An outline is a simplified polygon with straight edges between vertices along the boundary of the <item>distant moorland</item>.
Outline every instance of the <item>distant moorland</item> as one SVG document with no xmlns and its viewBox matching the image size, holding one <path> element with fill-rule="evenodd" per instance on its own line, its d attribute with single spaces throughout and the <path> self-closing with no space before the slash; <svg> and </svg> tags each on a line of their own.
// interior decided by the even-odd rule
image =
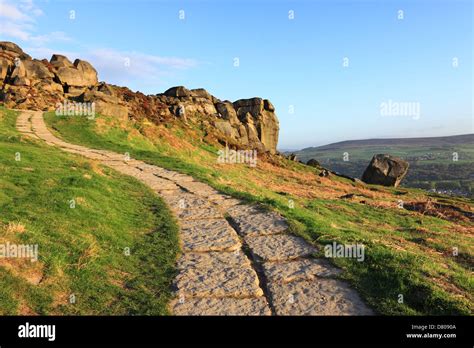
<svg viewBox="0 0 474 348">
<path fill-rule="evenodd" d="M 395 139 L 376 139 L 345 141 L 318 147 L 310 147 L 294 152 L 299 160 L 306 161 L 313 158 L 329 169 L 354 177 L 360 178 L 374 154 L 385 153 L 400 157 L 410 162 L 410 169 L 401 186 L 421 188 L 442 193 L 461 195 L 474 197 L 474 134 L 458 135 L 459 136 Z"/>
</svg>

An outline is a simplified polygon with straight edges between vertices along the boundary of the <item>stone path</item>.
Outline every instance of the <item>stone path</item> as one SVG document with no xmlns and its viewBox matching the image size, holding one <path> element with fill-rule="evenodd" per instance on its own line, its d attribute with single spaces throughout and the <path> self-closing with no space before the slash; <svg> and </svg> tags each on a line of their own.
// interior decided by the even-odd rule
<svg viewBox="0 0 474 348">
<path fill-rule="evenodd" d="M 240 201 L 219 192 L 207 185 L 196 181 L 190 176 L 181 174 L 135 160 L 126 160 L 125 155 L 103 150 L 97 150 L 67 143 L 56 137 L 46 128 L 41 112 L 22 111 L 17 122 L 17 128 L 23 133 L 42 140 L 63 150 L 95 160 L 124 174 L 132 176 L 150 187 L 165 200 L 175 215 L 180 226 L 180 240 L 182 253 L 177 262 L 178 274 L 174 281 L 175 297 L 170 304 L 170 310 L 177 315 L 368 315 L 373 313 L 361 300 L 357 293 L 345 283 L 334 278 L 340 271 L 332 266 L 325 260 L 312 257 L 316 250 L 301 238 L 286 233 L 288 226 L 284 218 L 277 214 L 252 205 L 245 205 Z"/>
</svg>

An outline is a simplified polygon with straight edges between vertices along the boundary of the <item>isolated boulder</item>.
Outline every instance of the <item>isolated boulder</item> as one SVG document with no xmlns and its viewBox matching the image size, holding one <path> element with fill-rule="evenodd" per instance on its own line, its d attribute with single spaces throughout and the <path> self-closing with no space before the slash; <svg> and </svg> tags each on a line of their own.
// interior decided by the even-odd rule
<svg viewBox="0 0 474 348">
<path fill-rule="evenodd" d="M 362 179 L 365 183 L 397 187 L 408 172 L 409 163 L 403 159 L 385 154 L 376 154 L 373 158 L 363 174 Z"/>
</svg>

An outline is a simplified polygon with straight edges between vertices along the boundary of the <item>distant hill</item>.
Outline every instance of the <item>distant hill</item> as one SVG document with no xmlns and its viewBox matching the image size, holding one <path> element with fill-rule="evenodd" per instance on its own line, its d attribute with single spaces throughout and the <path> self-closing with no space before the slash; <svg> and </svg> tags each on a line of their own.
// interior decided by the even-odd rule
<svg viewBox="0 0 474 348">
<path fill-rule="evenodd" d="M 306 151 L 316 150 L 328 150 L 344 148 L 351 148 L 365 146 L 404 146 L 402 147 L 411 146 L 445 146 L 463 144 L 474 144 L 474 134 L 465 134 L 462 135 L 439 137 L 403 138 L 375 139 L 353 140 L 339 142 L 317 147 L 310 147 L 294 152 L 303 155 Z"/>
<path fill-rule="evenodd" d="M 410 163 L 409 173 L 402 184 L 409 187 L 415 187 L 433 190 L 444 193 L 470 196 L 474 196 L 474 134 L 440 137 L 410 138 L 373 139 L 344 141 L 317 147 L 310 147 L 294 152 L 299 160 L 305 162 L 312 158 L 316 159 L 324 166 L 332 170 L 354 177 L 360 177 L 374 154 L 385 153 L 403 158 Z"/>
</svg>

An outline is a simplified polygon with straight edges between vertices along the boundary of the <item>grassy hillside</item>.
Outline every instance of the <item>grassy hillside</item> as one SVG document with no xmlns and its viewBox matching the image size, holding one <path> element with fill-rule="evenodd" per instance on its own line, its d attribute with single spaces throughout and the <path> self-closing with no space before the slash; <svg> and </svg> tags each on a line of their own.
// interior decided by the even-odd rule
<svg viewBox="0 0 474 348">
<path fill-rule="evenodd" d="M 15 129 L 16 112 L 0 109 L 0 244 L 38 244 L 38 262 L 23 258 L 0 258 L 0 315 L 28 314 L 90 314 L 167 314 L 166 305 L 170 295 L 170 284 L 174 276 L 174 263 L 177 251 L 177 228 L 165 204 L 143 185 L 136 181 L 81 157 L 70 155 L 43 143 L 21 136 Z M 126 247 L 131 251 L 128 257 Z"/>
<path fill-rule="evenodd" d="M 374 154 L 381 153 L 387 153 L 406 159 L 410 164 L 409 172 L 402 185 L 408 187 L 414 187 L 474 197 L 474 134 L 449 137 L 401 139 L 374 139 L 354 141 L 346 141 L 318 147 L 307 148 L 295 152 L 300 160 L 305 162 L 312 158 L 316 159 L 323 165 L 332 170 L 354 177 L 360 178 Z"/>
<path fill-rule="evenodd" d="M 434 195 L 428 196 L 421 190 L 387 188 L 360 184 L 337 176 L 319 177 L 319 170 L 280 158 L 268 160 L 261 158 L 255 168 L 242 164 L 222 164 L 217 161 L 217 148 L 201 141 L 205 137 L 199 124 L 191 124 L 185 127 L 178 121 L 164 125 L 156 125 L 149 122 L 124 122 L 113 118 L 100 116 L 93 120 L 77 117 L 58 117 L 49 112 L 46 116 L 47 123 L 56 134 L 70 142 L 124 153 L 129 152 L 132 157 L 189 174 L 223 191 L 251 202 L 259 202 L 282 213 L 290 221 L 292 232 L 300 235 L 316 246 L 334 242 L 349 244 L 365 244 L 366 254 L 363 262 L 347 258 L 337 258 L 331 260 L 344 270 L 341 277 L 349 281 L 376 311 L 383 314 L 474 314 L 473 301 L 474 286 L 472 276 L 474 246 L 472 236 L 474 224 L 470 216 L 474 210 L 473 200 Z M 418 207 L 417 203 L 440 204 L 443 208 L 438 210 L 426 209 L 422 211 L 400 208 L 400 201 L 406 207 Z M 454 255 L 453 248 L 457 248 L 458 254 Z"/>
</svg>

